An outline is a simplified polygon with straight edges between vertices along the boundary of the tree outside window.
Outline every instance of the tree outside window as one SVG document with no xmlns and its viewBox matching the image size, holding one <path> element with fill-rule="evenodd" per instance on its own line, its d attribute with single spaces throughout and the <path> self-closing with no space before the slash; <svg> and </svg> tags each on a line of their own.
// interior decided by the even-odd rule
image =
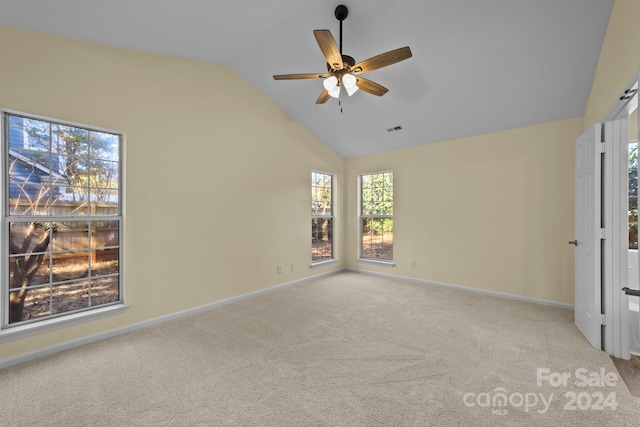
<svg viewBox="0 0 640 427">
<path fill-rule="evenodd" d="M 7 236 L 8 283 L 3 300 L 8 308 L 8 319 L 4 319 L 3 325 L 34 321 L 77 312 L 121 301 L 120 280 L 120 234 L 121 224 L 120 181 L 120 136 L 112 133 L 12 114 L 4 114 L 5 149 L 5 179 L 8 184 L 5 196 L 5 220 L 9 232 Z"/>
<path fill-rule="evenodd" d="M 393 213 L 393 172 L 376 173 L 360 175 L 360 197 L 361 227 L 360 258 L 370 260 L 393 261 L 393 228 L 394 224 Z"/>
<path fill-rule="evenodd" d="M 312 263 L 329 260 L 334 258 L 333 233 L 333 226 L 334 222 L 333 213 L 333 175 L 319 172 L 312 172 L 312 184 L 311 188 L 312 192 Z"/>
</svg>

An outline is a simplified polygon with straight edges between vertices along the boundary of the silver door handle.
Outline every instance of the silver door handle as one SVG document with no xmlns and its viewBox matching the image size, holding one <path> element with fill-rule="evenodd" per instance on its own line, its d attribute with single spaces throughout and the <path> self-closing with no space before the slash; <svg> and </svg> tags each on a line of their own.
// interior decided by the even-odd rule
<svg viewBox="0 0 640 427">
<path fill-rule="evenodd" d="M 569 241 L 568 244 L 573 244 L 571 245 L 577 246 L 578 244 L 577 240 L 571 240 L 573 241 Z"/>
</svg>

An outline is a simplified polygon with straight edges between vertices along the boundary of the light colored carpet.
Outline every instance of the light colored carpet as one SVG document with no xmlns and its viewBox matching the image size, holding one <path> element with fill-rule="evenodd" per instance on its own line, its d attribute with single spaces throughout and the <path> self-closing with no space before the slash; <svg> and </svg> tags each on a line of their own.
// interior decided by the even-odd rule
<svg viewBox="0 0 640 427">
<path fill-rule="evenodd" d="M 255 426 L 494 425 L 584 425 L 639 426 L 640 414 L 621 378 L 613 384 L 576 386 L 576 370 L 581 369 L 594 378 L 603 374 L 617 377 L 615 367 L 606 353 L 592 349 L 573 324 L 573 311 L 353 272 L 344 272 L 310 281 L 202 313 L 0 371 L 0 423 L 4 425 L 106 425 L 251 425 Z M 536 384 L 538 368 L 547 368 L 552 378 L 565 372 L 572 375 L 565 385 Z M 504 407 L 493 401 L 502 391 L 510 399 Z M 541 399 L 551 402 L 546 412 Z M 611 410 L 612 395 L 618 406 Z"/>
</svg>

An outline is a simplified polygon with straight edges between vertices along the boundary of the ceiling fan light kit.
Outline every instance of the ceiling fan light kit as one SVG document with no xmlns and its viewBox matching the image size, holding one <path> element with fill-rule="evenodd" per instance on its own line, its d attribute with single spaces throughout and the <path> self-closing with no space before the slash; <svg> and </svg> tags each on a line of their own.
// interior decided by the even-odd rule
<svg viewBox="0 0 640 427">
<path fill-rule="evenodd" d="M 335 88 L 338 84 L 338 80 L 335 76 L 331 76 L 331 77 L 326 78 L 323 83 L 324 88 L 328 91 L 330 91 Z"/>
<path fill-rule="evenodd" d="M 349 96 L 352 96 L 359 89 L 357 85 L 357 79 L 353 74 L 347 73 L 343 75 L 342 80 L 344 86 Z"/>
<path fill-rule="evenodd" d="M 390 51 L 373 57 L 359 63 L 355 62 L 354 57 L 342 54 L 342 23 L 348 15 L 348 10 L 346 6 L 340 5 L 335 8 L 335 16 L 340 22 L 340 47 L 336 42 L 329 30 L 314 30 L 314 36 L 327 62 L 327 73 L 288 74 L 272 76 L 276 80 L 311 79 L 324 78 L 323 85 L 324 89 L 316 101 L 316 105 L 326 103 L 331 97 L 339 98 L 342 85 L 350 97 L 360 89 L 368 93 L 378 96 L 383 96 L 389 90 L 383 86 L 370 80 L 360 77 L 361 74 L 391 65 L 409 58 L 413 55 L 408 46 Z"/>
</svg>

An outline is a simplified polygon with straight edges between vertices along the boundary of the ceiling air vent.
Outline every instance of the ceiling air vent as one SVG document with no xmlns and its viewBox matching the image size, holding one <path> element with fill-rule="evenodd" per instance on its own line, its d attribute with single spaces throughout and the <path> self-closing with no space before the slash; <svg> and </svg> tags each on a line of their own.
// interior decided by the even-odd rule
<svg viewBox="0 0 640 427">
<path fill-rule="evenodd" d="M 391 127 L 386 129 L 387 132 L 392 132 L 402 130 L 402 126 L 400 125 L 396 125 L 398 126 Z"/>
</svg>

